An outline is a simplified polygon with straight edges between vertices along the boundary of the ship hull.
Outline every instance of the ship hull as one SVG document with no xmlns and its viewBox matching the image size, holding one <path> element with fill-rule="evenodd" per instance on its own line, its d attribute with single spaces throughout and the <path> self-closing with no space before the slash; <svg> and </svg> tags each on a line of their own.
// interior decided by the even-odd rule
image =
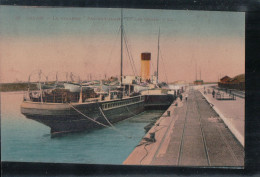
<svg viewBox="0 0 260 177">
<path fill-rule="evenodd" d="M 159 95 L 145 95 L 145 109 L 154 110 L 164 110 L 168 109 L 168 108 L 173 102 L 176 98 L 176 96 L 171 94 L 164 94 L 166 95 L 161 94 Z"/>
<path fill-rule="evenodd" d="M 73 132 L 86 131 L 104 127 L 109 125 L 107 118 L 112 124 L 125 119 L 131 117 L 144 111 L 144 96 L 142 100 L 140 96 L 134 99 L 141 99 L 136 102 L 131 103 L 131 99 L 127 99 L 120 101 L 114 101 L 106 102 L 98 103 L 100 102 L 92 103 L 84 103 L 80 104 L 76 103 L 72 104 L 49 103 L 29 102 L 23 102 L 21 106 L 21 112 L 28 118 L 34 120 L 43 124 L 51 128 L 51 135 Z M 125 101 L 127 104 L 123 104 Z M 120 106 L 119 103 L 123 103 Z M 103 124 L 101 125 L 95 122 Z M 109 104 L 111 106 L 109 109 Z M 96 122 L 92 121 L 95 120 Z"/>
</svg>

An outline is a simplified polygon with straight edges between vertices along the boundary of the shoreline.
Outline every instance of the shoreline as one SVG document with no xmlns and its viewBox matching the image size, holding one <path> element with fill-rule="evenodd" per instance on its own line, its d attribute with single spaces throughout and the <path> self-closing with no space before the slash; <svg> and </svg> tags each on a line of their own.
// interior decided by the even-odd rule
<svg viewBox="0 0 260 177">
<path fill-rule="evenodd" d="M 23 91 L 27 91 L 28 89 L 28 83 L 1 83 L 0 86 L 0 92 L 12 92 Z M 30 83 L 29 86 L 30 90 L 37 90 L 37 85 L 34 83 Z"/>
</svg>

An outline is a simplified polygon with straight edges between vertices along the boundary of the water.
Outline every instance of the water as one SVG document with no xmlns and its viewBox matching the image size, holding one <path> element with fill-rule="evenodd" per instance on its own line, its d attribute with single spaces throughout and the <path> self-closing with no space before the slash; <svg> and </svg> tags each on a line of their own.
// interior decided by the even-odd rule
<svg viewBox="0 0 260 177">
<path fill-rule="evenodd" d="M 24 117 L 20 112 L 20 105 L 22 101 L 23 93 L 21 92 L 8 93 L 1 93 L 1 153 L 2 161 L 31 162 L 77 163 L 98 164 L 122 164 L 123 162 L 138 144 L 145 134 L 144 128 L 152 119 L 161 115 L 165 111 L 147 111 L 138 115 L 115 124 L 115 126 L 122 134 L 108 128 L 104 128 L 90 132 L 84 132 L 71 134 L 61 137 L 51 138 L 50 133 L 50 128 L 44 125 Z"/>
</svg>

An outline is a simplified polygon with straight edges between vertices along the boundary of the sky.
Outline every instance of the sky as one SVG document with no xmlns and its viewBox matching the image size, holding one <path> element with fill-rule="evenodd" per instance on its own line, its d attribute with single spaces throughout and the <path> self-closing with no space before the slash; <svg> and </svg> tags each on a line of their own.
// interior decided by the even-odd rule
<svg viewBox="0 0 260 177">
<path fill-rule="evenodd" d="M 120 25 L 121 9 L 97 8 L 67 8 L 0 6 L 0 79 L 2 83 L 20 81 L 27 81 L 31 73 L 31 80 L 38 80 L 37 71 L 41 70 L 50 80 L 54 80 L 56 71 L 60 80 L 64 80 L 67 72 L 72 72 L 83 80 L 88 79 L 90 72 L 94 80 L 112 76 L 120 76 Z M 245 12 L 230 12 L 167 10 L 127 9 L 123 9 L 123 23 L 129 51 L 133 59 L 137 73 L 139 76 L 141 62 L 140 57 L 142 52 L 151 52 L 151 75 L 156 69 L 158 38 L 160 28 L 160 47 L 159 80 L 171 82 L 181 80 L 191 82 L 195 80 L 197 71 L 197 79 L 202 79 L 208 82 L 217 80 L 226 75 L 232 77 L 245 72 Z M 134 75 L 126 48 L 124 45 L 123 75 Z"/>
</svg>

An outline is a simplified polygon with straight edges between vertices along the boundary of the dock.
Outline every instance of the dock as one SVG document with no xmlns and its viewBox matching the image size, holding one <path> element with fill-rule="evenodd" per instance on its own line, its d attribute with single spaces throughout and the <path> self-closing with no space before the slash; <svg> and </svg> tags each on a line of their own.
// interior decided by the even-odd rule
<svg viewBox="0 0 260 177">
<path fill-rule="evenodd" d="M 176 166 L 190 166 L 215 167 L 219 166 L 242 167 L 244 166 L 244 149 L 242 144 L 237 139 L 222 119 L 205 97 L 199 90 L 190 90 L 183 94 L 188 94 L 187 102 L 184 98 L 182 101 L 178 98 L 158 120 L 123 163 L 126 165 L 153 165 Z"/>
</svg>

